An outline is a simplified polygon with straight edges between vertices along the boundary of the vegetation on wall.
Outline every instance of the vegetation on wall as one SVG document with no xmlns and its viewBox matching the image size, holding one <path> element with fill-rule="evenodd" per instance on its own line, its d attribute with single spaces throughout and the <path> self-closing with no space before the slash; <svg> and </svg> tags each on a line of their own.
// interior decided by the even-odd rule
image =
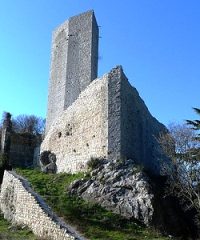
<svg viewBox="0 0 200 240">
<path fill-rule="evenodd" d="M 89 161 L 87 163 L 88 168 L 91 170 L 93 170 L 97 168 L 102 162 L 103 161 L 105 160 L 102 158 L 91 157 Z"/>
</svg>

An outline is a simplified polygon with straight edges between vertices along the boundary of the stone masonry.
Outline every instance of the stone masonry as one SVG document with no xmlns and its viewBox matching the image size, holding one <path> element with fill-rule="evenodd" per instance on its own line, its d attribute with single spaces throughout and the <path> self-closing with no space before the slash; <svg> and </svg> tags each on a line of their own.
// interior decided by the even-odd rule
<svg viewBox="0 0 200 240">
<path fill-rule="evenodd" d="M 72 228 L 61 221 L 52 211 L 46 204 L 39 195 L 34 192 L 30 187 L 28 183 L 24 178 L 20 177 L 13 172 L 5 171 L 3 181 L 1 188 L 0 199 L 0 208 L 3 213 L 5 218 L 15 224 L 29 227 L 33 232 L 37 236 L 45 239 L 54 240 L 84 240 L 84 238 L 78 235 Z"/>
<path fill-rule="evenodd" d="M 93 10 L 88 12 L 72 17 L 57 28 L 53 33 L 51 59 L 51 65 L 49 89 L 47 118 L 46 127 L 46 134 L 55 119 L 57 117 L 76 100 L 82 90 L 83 91 L 97 76 L 98 48 L 98 28 Z"/>
<path fill-rule="evenodd" d="M 12 128 L 11 115 L 10 113 L 6 113 L 5 116 L 4 120 L 3 121 L 3 125 L 1 137 L 1 142 L 0 149 L 2 154 L 4 154 L 9 155 L 10 151 L 11 139 Z"/>
<path fill-rule="evenodd" d="M 39 166 L 39 159 L 40 147 L 42 140 L 42 136 L 38 134 L 36 135 L 29 133 L 23 133 L 15 132 L 12 127 L 12 123 L 11 114 L 7 112 L 4 117 L 3 120 L 3 124 L 2 131 L 0 134 L 0 153 L 2 154 L 8 159 L 4 167 L 8 170 L 12 168 L 13 167 L 28 167 Z"/>
<path fill-rule="evenodd" d="M 56 154 L 56 163 L 58 172 L 71 172 L 84 171 L 86 168 L 86 162 L 92 157 L 107 157 L 108 141 L 107 137 L 108 125 L 108 113 L 107 109 L 108 105 L 107 103 L 108 99 L 107 95 L 108 79 L 108 75 L 104 75 L 102 79 L 95 80 L 83 91 L 75 102 L 56 119 L 49 130 L 41 146 L 41 151 L 48 150 Z"/>
<path fill-rule="evenodd" d="M 92 158 L 105 158 L 110 160 L 123 159 L 132 159 L 139 164 L 143 165 L 147 169 L 156 174 L 160 174 L 162 162 L 167 160 L 163 154 L 159 145 L 156 139 L 160 132 L 166 131 L 166 128 L 154 118 L 152 117 L 140 96 L 135 88 L 131 86 L 123 71 L 121 65 L 114 68 L 107 74 L 100 78 L 93 80 L 97 74 L 98 36 L 98 28 L 93 12 L 90 11 L 72 18 L 60 26 L 54 33 L 53 38 L 51 76 L 49 91 L 49 97 L 47 119 L 47 128 L 46 135 L 41 147 L 41 151 L 50 151 L 56 155 L 58 172 L 75 172 L 87 170 L 87 162 Z"/>
<path fill-rule="evenodd" d="M 58 172 L 72 172 L 87 171 L 87 163 L 92 157 L 99 158 L 105 158 L 111 160 L 124 159 L 122 160 L 131 159 L 142 165 L 147 169 L 156 174 L 160 173 L 162 163 L 166 158 L 159 147 L 156 137 L 161 132 L 167 129 L 153 117 L 152 117 L 144 103 L 140 97 L 136 89 L 131 86 L 122 70 L 121 66 L 118 66 L 102 77 L 93 81 L 80 95 L 76 101 L 59 116 L 51 127 L 42 144 L 41 149 L 43 151 L 48 150 L 56 154 L 57 162 L 57 168 Z"/>
</svg>

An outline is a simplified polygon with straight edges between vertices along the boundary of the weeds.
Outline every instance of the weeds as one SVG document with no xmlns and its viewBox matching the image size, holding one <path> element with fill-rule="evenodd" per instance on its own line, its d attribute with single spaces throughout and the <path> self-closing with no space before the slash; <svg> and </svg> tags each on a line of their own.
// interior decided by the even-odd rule
<svg viewBox="0 0 200 240">
<path fill-rule="evenodd" d="M 103 160 L 104 159 L 100 158 L 91 157 L 91 158 L 87 163 L 88 168 L 91 170 L 93 170 L 99 167 Z"/>
</svg>

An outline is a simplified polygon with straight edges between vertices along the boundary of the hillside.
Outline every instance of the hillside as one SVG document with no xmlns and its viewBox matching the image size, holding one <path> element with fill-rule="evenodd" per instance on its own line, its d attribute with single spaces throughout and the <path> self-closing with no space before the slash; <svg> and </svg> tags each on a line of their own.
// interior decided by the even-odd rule
<svg viewBox="0 0 200 240">
<path fill-rule="evenodd" d="M 94 203 L 83 201 L 82 199 L 72 196 L 67 193 L 67 189 L 70 183 L 76 179 L 83 178 L 83 174 L 70 175 L 65 173 L 56 175 L 50 174 L 44 174 L 39 171 L 35 170 L 30 170 L 17 169 L 17 173 L 23 176 L 28 179 L 32 186 L 34 190 L 40 194 L 43 198 L 62 219 L 71 224 L 80 232 L 87 238 L 93 240 L 106 240 L 120 240 L 124 239 L 129 240 L 140 240 L 147 239 L 151 240 L 155 239 L 160 240 L 167 240 L 168 238 L 162 236 L 158 233 L 152 229 L 147 228 L 136 222 L 131 220 L 127 220 L 119 216 L 108 211 Z"/>
</svg>

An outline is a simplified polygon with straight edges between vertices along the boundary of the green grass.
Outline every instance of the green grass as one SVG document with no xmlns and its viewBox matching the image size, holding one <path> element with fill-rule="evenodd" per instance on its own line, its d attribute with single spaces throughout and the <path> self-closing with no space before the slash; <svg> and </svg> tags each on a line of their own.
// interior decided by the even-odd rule
<svg viewBox="0 0 200 240">
<path fill-rule="evenodd" d="M 39 239 L 35 237 L 31 231 L 25 228 L 26 229 L 22 229 L 19 227 L 15 226 L 11 226 L 11 224 L 9 223 L 4 219 L 2 214 L 0 214 L 0 239 L 5 240 L 35 240 Z"/>
<path fill-rule="evenodd" d="M 38 170 L 16 169 L 17 173 L 23 176 L 28 179 L 32 186 L 35 191 L 38 192 L 54 211 L 67 222 L 74 226 L 86 237 L 91 240 L 142 240 L 146 239 L 151 240 L 165 240 L 169 238 L 163 237 L 155 231 L 138 224 L 133 221 L 129 221 L 119 216 L 108 211 L 96 204 L 87 202 L 79 198 L 74 197 L 70 196 L 67 192 L 67 188 L 72 181 L 82 178 L 84 174 L 79 174 L 73 175 L 64 173 L 60 174 L 46 174 L 42 173 Z"/>
</svg>

